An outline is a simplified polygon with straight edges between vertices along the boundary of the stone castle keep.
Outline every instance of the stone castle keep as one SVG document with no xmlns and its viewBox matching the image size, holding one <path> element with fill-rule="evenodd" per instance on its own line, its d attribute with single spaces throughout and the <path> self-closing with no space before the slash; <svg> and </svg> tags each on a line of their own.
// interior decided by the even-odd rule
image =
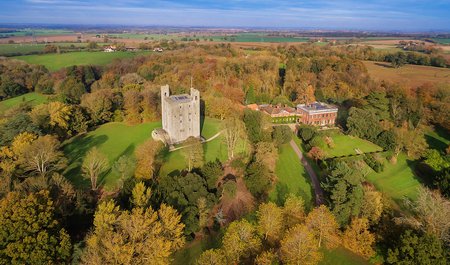
<svg viewBox="0 0 450 265">
<path fill-rule="evenodd" d="M 167 135 L 159 138 L 164 138 L 169 144 L 173 144 L 181 142 L 192 136 L 200 139 L 200 94 L 198 90 L 191 87 L 190 94 L 170 95 L 169 85 L 161 86 L 162 127 Z"/>
</svg>

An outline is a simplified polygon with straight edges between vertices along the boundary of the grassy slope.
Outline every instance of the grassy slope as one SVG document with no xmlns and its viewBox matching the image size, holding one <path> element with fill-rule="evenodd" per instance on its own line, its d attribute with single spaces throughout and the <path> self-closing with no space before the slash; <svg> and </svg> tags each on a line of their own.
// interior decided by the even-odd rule
<svg viewBox="0 0 450 265">
<path fill-rule="evenodd" d="M 136 147 L 151 137 L 151 132 L 154 128 L 162 126 L 160 122 L 154 122 L 150 123 L 145 123 L 134 126 L 129 126 L 123 123 L 109 123 L 101 126 L 95 130 L 84 135 L 78 136 L 70 140 L 64 147 L 64 151 L 69 160 L 69 165 L 64 174 L 77 185 L 88 185 L 87 181 L 80 176 L 80 168 L 82 160 L 89 149 L 96 147 L 104 154 L 108 157 L 111 166 L 121 155 L 132 155 Z M 106 187 L 111 188 L 114 186 L 118 177 L 111 172 L 108 172 L 103 180 Z"/>
<path fill-rule="evenodd" d="M 121 155 L 132 155 L 136 147 L 146 140 L 151 138 L 151 132 L 153 129 L 161 126 L 161 122 L 154 122 L 150 123 L 146 123 L 133 126 L 129 126 L 123 123 L 110 123 L 102 125 L 95 130 L 83 135 L 73 138 L 66 143 L 63 150 L 69 159 L 69 166 L 64 174 L 77 185 L 86 185 L 89 183 L 80 177 L 80 167 L 83 159 L 87 151 L 94 147 L 98 147 L 101 152 L 107 155 L 111 166 Z M 222 137 L 218 137 L 212 141 L 204 144 L 205 156 L 205 161 L 210 161 L 218 158 L 222 161 L 227 160 L 227 151 Z M 161 169 L 161 174 L 168 174 L 172 172 L 178 172 L 186 167 L 185 160 L 180 150 L 168 154 L 166 160 Z M 218 132 L 220 128 L 220 121 L 213 119 L 206 118 L 201 132 L 208 138 Z M 111 172 L 107 173 L 104 180 L 106 188 L 113 188 L 118 177 Z"/>
<path fill-rule="evenodd" d="M 421 184 L 421 179 L 414 173 L 415 161 L 409 160 L 405 154 L 401 153 L 399 156 L 395 165 L 388 162 L 385 163 L 385 169 L 382 173 L 377 173 L 373 171 L 366 178 L 373 183 L 379 190 L 384 192 L 398 203 L 401 205 L 402 201 L 405 196 L 411 199 L 415 199 L 417 195 L 417 189 Z M 430 147 L 443 151 L 450 143 L 450 135 L 441 128 L 437 128 L 433 130 L 430 129 L 426 132 L 425 137 Z"/>
<path fill-rule="evenodd" d="M 30 92 L 32 93 L 29 93 L 12 98 L 5 100 L 0 102 L 0 113 L 1 113 L 9 109 L 17 106 L 21 104 L 22 103 L 26 102 L 34 106 L 45 102 L 48 100 L 47 96 L 34 92 Z"/>
<path fill-rule="evenodd" d="M 437 127 L 433 129 L 431 128 L 425 132 L 425 138 L 430 148 L 436 149 L 442 152 L 445 152 L 445 149 L 449 146 L 450 142 L 450 135 L 449 133 L 445 131 L 445 129 Z"/>
<path fill-rule="evenodd" d="M 364 63 L 367 68 L 369 73 L 373 79 L 399 82 L 400 83 L 411 86 L 416 87 L 428 82 L 435 83 L 450 82 L 450 69 L 433 67 L 429 66 L 411 65 L 406 65 L 402 67 L 398 68 L 391 68 L 389 63 L 365 61 Z"/>
<path fill-rule="evenodd" d="M 61 68 L 70 66 L 75 65 L 105 65 L 111 63 L 115 59 L 128 58 L 133 57 L 137 55 L 147 54 L 149 52 L 114 52 L 110 53 L 102 52 L 70 52 L 68 53 L 56 54 L 34 55 L 19 56 L 14 58 L 25 61 L 32 64 L 39 64 L 44 66 L 51 71 L 55 71 Z"/>
<path fill-rule="evenodd" d="M 282 204 L 284 201 L 285 196 L 291 193 L 302 196 L 308 209 L 312 207 L 313 192 L 310 184 L 310 180 L 308 175 L 293 149 L 288 143 L 281 146 L 278 160 L 276 166 L 276 173 L 278 180 L 274 190 L 269 195 L 270 200 Z"/>
<path fill-rule="evenodd" d="M 414 167 L 414 162 L 408 159 L 405 154 L 401 153 L 398 157 L 396 164 L 392 164 L 388 162 L 385 162 L 385 168 L 383 172 L 379 173 L 372 171 L 366 178 L 373 183 L 376 187 L 380 191 L 384 192 L 397 203 L 401 204 L 405 196 L 411 199 L 415 199 L 417 195 L 417 188 L 421 185 L 419 178 L 415 174 L 413 169 Z"/>
<path fill-rule="evenodd" d="M 333 157 L 340 156 L 344 155 L 357 154 L 355 150 L 357 148 L 361 150 L 362 152 L 367 153 L 365 152 L 381 151 L 382 148 L 368 141 L 361 139 L 357 137 L 341 134 L 337 134 L 332 136 L 333 142 L 334 140 L 335 147 L 332 149 L 325 147 L 324 150 L 327 154 L 328 157 Z"/>
<path fill-rule="evenodd" d="M 205 162 L 212 161 L 218 159 L 223 162 L 228 159 L 227 154 L 227 149 L 226 145 L 224 141 L 223 134 L 211 141 L 203 144 Z M 185 160 L 182 154 L 182 150 L 178 150 L 169 153 L 166 157 L 165 161 L 163 165 L 160 170 L 160 175 L 176 174 L 187 167 Z M 207 139 L 214 135 L 220 131 L 220 121 L 215 119 L 206 118 L 204 124 L 202 128 L 202 136 Z M 246 150 L 245 142 L 239 142 L 237 149 L 237 154 Z"/>
</svg>

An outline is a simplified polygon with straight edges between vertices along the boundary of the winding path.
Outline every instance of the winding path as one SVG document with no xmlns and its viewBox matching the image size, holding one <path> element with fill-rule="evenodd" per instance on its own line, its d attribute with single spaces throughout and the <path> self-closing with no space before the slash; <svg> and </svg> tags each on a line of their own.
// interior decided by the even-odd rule
<svg viewBox="0 0 450 265">
<path fill-rule="evenodd" d="M 220 131 L 208 139 L 204 140 L 203 138 L 201 142 L 202 144 L 213 140 L 222 134 L 223 130 L 221 131 Z M 175 148 L 169 149 L 169 152 L 171 152 L 182 149 L 187 147 L 187 145 L 183 146 L 182 146 Z"/>
<path fill-rule="evenodd" d="M 308 173 L 312 182 L 315 195 L 315 201 L 317 206 L 318 206 L 324 203 L 324 199 L 323 192 L 316 174 L 311 166 L 308 162 L 303 155 L 303 154 L 293 139 L 292 141 L 291 139 L 290 144 L 291 146 L 295 152 Z"/>
</svg>

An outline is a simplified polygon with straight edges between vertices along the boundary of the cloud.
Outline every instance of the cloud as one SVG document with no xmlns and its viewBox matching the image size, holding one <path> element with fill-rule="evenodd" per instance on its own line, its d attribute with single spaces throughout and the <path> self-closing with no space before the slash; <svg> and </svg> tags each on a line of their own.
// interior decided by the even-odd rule
<svg viewBox="0 0 450 265">
<path fill-rule="evenodd" d="M 12 1 L 0 2 L 0 22 L 87 24 L 183 25 L 188 26 L 241 26 L 248 27 L 252 26 L 263 27 L 306 27 L 329 28 L 338 27 L 348 29 L 424 29 L 430 27 L 450 28 L 450 1 L 436 1 L 424 4 L 423 1 L 411 0 L 390 1 L 386 0 L 368 0 L 364 1 L 348 0 L 339 1 L 325 0 L 308 1 L 268 0 L 233 0 L 223 1 L 201 0 L 184 1 L 178 0 L 154 0 L 150 1 L 138 0 L 32 0 Z M 11 14 L 16 14 L 12 19 Z"/>
</svg>

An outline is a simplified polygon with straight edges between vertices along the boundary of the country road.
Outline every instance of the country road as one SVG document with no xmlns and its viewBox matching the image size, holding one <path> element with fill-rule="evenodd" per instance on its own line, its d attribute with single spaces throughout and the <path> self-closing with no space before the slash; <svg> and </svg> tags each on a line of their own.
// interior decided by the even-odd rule
<svg viewBox="0 0 450 265">
<path fill-rule="evenodd" d="M 297 155 L 299 159 L 307 171 L 313 185 L 313 190 L 314 188 L 316 206 L 318 206 L 324 203 L 324 199 L 323 192 L 316 174 L 311 166 L 305 158 L 297 145 L 294 140 L 291 140 L 290 143 L 291 146 Z"/>
</svg>

